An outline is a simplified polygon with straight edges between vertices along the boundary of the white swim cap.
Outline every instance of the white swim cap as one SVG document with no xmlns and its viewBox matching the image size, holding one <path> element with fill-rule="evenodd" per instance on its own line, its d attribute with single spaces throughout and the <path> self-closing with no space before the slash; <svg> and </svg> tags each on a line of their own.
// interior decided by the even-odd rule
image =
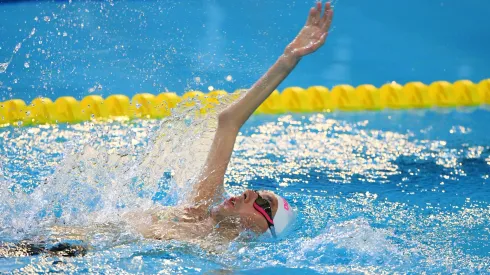
<svg viewBox="0 0 490 275">
<path fill-rule="evenodd" d="M 274 225 L 274 229 L 276 236 L 280 235 L 294 220 L 295 218 L 295 214 L 293 209 L 292 208 L 284 198 L 276 194 L 274 195 L 276 196 L 278 203 L 278 207 L 275 215 L 273 219 Z M 269 234 L 273 235 L 270 229 L 268 229 Z"/>
</svg>

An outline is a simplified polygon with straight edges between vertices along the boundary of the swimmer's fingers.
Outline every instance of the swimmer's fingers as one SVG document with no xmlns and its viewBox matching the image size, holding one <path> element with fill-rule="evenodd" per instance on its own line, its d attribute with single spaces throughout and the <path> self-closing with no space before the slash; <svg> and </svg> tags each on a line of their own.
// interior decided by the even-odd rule
<svg viewBox="0 0 490 275">
<path fill-rule="evenodd" d="M 307 21 L 305 25 L 317 25 L 321 18 L 321 2 L 318 2 L 316 6 L 311 8 L 309 14 Z"/>
<path fill-rule="evenodd" d="M 325 11 L 321 20 L 321 26 L 323 30 L 328 31 L 330 27 L 333 17 L 333 10 L 330 2 L 327 2 L 325 5 Z"/>
<path fill-rule="evenodd" d="M 316 8 L 312 7 L 309 12 L 309 14 L 307 20 L 305 24 L 305 26 L 312 25 L 313 23 L 313 19 L 315 16 Z"/>
</svg>

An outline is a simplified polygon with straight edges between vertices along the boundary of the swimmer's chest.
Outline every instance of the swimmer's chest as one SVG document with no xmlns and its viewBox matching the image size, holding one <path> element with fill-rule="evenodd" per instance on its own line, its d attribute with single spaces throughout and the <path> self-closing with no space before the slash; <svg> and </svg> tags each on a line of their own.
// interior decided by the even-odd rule
<svg viewBox="0 0 490 275">
<path fill-rule="evenodd" d="M 208 235 L 212 232 L 213 228 L 203 217 L 198 211 L 190 208 L 169 208 L 152 214 L 152 222 L 151 231 L 153 238 L 169 240 L 189 240 L 203 237 Z"/>
</svg>

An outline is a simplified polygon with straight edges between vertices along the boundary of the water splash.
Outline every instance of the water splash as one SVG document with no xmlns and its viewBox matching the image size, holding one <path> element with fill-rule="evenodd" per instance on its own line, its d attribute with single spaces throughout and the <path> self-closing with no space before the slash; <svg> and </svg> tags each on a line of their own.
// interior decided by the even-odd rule
<svg viewBox="0 0 490 275">
<path fill-rule="evenodd" d="M 298 227 L 293 230 L 292 236 L 272 243 L 268 240 L 258 242 L 239 239 L 222 249 L 227 253 L 209 252 L 185 243 L 143 240 L 123 224 L 120 215 L 128 210 L 143 210 L 156 205 L 173 205 L 185 199 L 203 162 L 216 125 L 215 116 L 195 116 L 201 106 L 198 102 L 184 102 L 171 116 L 162 121 L 141 120 L 128 123 L 113 123 L 2 129 L 0 136 L 1 174 L 0 209 L 0 239 L 20 239 L 27 236 L 48 238 L 56 236 L 67 237 L 65 232 L 53 232 L 52 228 L 67 226 L 83 232 L 87 242 L 96 248 L 84 258 L 73 260 L 73 269 L 80 271 L 96 262 L 101 265 L 93 270 L 140 272 L 187 270 L 194 272 L 199 269 L 235 271 L 274 268 L 314 270 L 319 273 L 345 272 L 354 273 L 421 273 L 427 271 L 443 273 L 481 271 L 490 266 L 490 258 L 484 255 L 490 209 L 486 200 L 485 177 L 489 149 L 485 142 L 467 141 L 480 131 L 473 124 L 463 145 L 446 138 L 427 138 L 427 132 L 410 130 L 398 131 L 377 126 L 369 113 L 357 119 L 346 119 L 318 114 L 310 115 L 254 116 L 241 131 L 226 179 L 228 192 L 237 193 L 248 187 L 271 189 L 289 198 L 299 211 Z M 51 263 L 36 261 L 21 266 L 49 271 Z M 444 133 L 448 133 L 453 125 L 448 125 Z M 469 183 L 472 188 L 462 188 Z"/>
<path fill-rule="evenodd" d="M 89 123 L 71 126 L 79 131 L 76 135 L 65 129 L 66 133 L 55 128 L 59 138 L 65 137 L 70 140 L 63 145 L 60 164 L 55 167 L 55 171 L 40 182 L 30 183 L 30 187 L 26 190 L 26 184 L 2 184 L 4 201 L 0 206 L 3 213 L 0 217 L 2 224 L 9 224 L 9 227 L 1 227 L 0 236 L 16 239 L 21 239 L 36 235 L 48 228 L 60 225 L 90 228 L 109 223 L 118 224 L 122 222 L 121 214 L 131 210 L 146 210 L 157 204 L 171 205 L 185 199 L 191 190 L 193 182 L 203 164 L 215 130 L 216 120 L 214 112 L 204 116 L 196 115 L 203 106 L 198 102 L 188 100 L 173 110 L 173 114 L 160 122 L 154 121 L 140 121 L 138 126 L 124 126 L 117 123 L 109 124 L 95 124 Z M 39 139 L 26 140 L 24 146 L 38 146 Z M 38 131 L 26 130 L 32 135 L 42 137 Z M 29 138 L 23 133 L 20 137 Z M 170 188 L 170 192 L 162 193 Z M 225 103 L 215 109 L 220 109 Z"/>
<path fill-rule="evenodd" d="M 20 49 L 25 41 L 31 38 L 36 32 L 36 28 L 33 28 L 27 37 L 24 38 L 21 42 L 17 43 L 14 49 L 10 58 L 7 62 L 1 63 L 0 64 L 0 73 L 4 73 L 7 71 L 8 67 L 16 54 Z"/>
<path fill-rule="evenodd" d="M 2 73 L 6 72 L 7 69 L 12 59 L 8 60 L 10 61 L 4 63 L 0 63 L 0 73 Z"/>
</svg>

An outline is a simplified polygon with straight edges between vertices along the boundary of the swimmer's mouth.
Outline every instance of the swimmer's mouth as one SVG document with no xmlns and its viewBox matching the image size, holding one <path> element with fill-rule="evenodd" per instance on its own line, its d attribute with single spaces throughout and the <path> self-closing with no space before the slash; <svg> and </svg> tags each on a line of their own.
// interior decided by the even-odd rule
<svg viewBox="0 0 490 275">
<path fill-rule="evenodd" d="M 236 197 L 232 197 L 228 199 L 225 201 L 225 203 L 230 205 L 234 207 L 236 204 Z"/>
</svg>

